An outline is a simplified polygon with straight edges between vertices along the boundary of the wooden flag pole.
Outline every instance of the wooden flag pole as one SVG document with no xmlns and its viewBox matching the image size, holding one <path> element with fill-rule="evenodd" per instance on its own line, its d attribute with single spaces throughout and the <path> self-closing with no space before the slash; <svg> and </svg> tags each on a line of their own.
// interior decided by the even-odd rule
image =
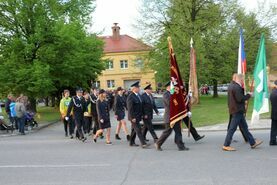
<svg viewBox="0 0 277 185">
<path fill-rule="evenodd" d="M 254 90 L 254 78 L 251 82 L 250 91 L 252 94 Z M 245 110 L 245 118 L 248 110 L 249 103 L 249 99 L 246 103 Z"/>
</svg>

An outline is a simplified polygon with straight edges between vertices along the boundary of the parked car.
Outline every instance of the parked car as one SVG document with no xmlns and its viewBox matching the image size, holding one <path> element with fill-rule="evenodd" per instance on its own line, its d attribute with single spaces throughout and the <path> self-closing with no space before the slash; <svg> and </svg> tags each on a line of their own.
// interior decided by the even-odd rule
<svg viewBox="0 0 277 185">
<path fill-rule="evenodd" d="M 163 119 L 165 110 L 164 107 L 163 103 L 163 99 L 162 95 L 158 95 L 154 94 L 154 97 L 153 95 L 155 103 L 159 112 L 159 115 L 156 114 L 154 110 L 153 115 L 153 119 L 152 121 L 153 125 L 162 125 L 164 124 L 164 120 Z"/>
<path fill-rule="evenodd" d="M 228 90 L 228 84 L 221 84 L 223 85 L 218 85 L 217 90 L 220 92 L 227 92 Z"/>
</svg>

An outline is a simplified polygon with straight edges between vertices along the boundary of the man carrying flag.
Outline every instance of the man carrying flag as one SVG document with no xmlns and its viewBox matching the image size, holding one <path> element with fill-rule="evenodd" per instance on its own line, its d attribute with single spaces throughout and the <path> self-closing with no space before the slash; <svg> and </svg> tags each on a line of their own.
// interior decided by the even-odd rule
<svg viewBox="0 0 277 185">
<path fill-rule="evenodd" d="M 262 33 L 258 54 L 256 60 L 256 62 L 254 72 L 254 83 L 255 87 L 254 92 L 254 104 L 251 122 L 252 124 L 256 121 L 259 120 L 259 115 L 263 113 L 269 112 L 269 100 L 267 79 L 266 60 L 266 56 L 265 41 L 264 36 Z"/>
<path fill-rule="evenodd" d="M 162 151 L 161 147 L 162 145 L 169 136 L 174 129 L 175 133 L 175 142 L 177 145 L 179 150 L 181 151 L 188 150 L 188 149 L 184 144 L 182 140 L 181 125 L 181 120 L 185 117 L 186 117 L 187 112 L 187 108 L 185 104 L 184 96 L 183 95 L 184 87 L 180 74 L 176 59 L 171 42 L 171 38 L 169 36 L 168 40 L 169 44 L 170 64 L 171 81 L 166 84 L 167 91 L 164 93 L 163 98 L 164 108 L 165 106 L 164 120 L 166 124 L 167 127 L 155 144 L 157 150 Z"/>
</svg>

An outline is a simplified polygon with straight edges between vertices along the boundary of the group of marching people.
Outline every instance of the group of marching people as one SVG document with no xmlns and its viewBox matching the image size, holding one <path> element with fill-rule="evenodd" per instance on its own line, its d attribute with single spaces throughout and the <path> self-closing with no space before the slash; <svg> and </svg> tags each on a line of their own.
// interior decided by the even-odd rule
<svg viewBox="0 0 277 185">
<path fill-rule="evenodd" d="M 103 138 L 104 131 L 107 133 L 105 137 L 107 145 L 111 145 L 111 128 L 110 109 L 113 108 L 118 123 L 116 127 L 115 138 L 117 140 L 121 140 L 119 134 L 122 127 L 130 146 L 134 147 L 139 146 L 135 141 L 137 134 L 142 148 L 148 148 L 149 144 L 146 138 L 147 132 L 149 131 L 154 140 L 155 144 L 157 150 L 162 150 L 161 145 L 170 134 L 173 129 L 176 133 L 175 140 L 179 150 L 187 150 L 182 140 L 181 128 L 180 124 L 176 124 L 176 128 L 171 128 L 169 125 L 169 112 L 170 108 L 169 104 L 170 98 L 170 82 L 165 85 L 167 89 L 163 96 L 163 101 L 165 108 L 164 118 L 166 129 L 159 139 L 154 130 L 152 123 L 154 110 L 157 115 L 159 114 L 152 93 L 152 88 L 150 84 L 144 87 L 144 93 L 140 95 L 140 88 L 139 81 L 131 85 L 131 90 L 126 97 L 126 91 L 122 87 L 118 87 L 112 108 L 107 98 L 107 92 L 102 89 L 98 90 L 92 88 L 90 92 L 84 91 L 79 87 L 76 91 L 76 96 L 70 97 L 70 93 L 68 90 L 64 90 L 64 96 L 60 102 L 60 111 L 64 123 L 65 135 L 68 136 L 72 139 L 76 129 L 76 137 L 84 142 L 88 139 L 86 138 L 91 135 L 92 139 L 96 144 L 98 137 Z M 191 119 L 187 117 L 183 119 L 184 123 L 188 126 L 190 122 L 190 131 L 196 142 L 205 136 L 200 136 L 192 124 Z M 128 110 L 128 119 L 131 124 L 131 133 L 129 134 L 125 119 L 125 111 Z M 143 127 L 141 128 L 140 121 L 143 121 Z"/>
</svg>

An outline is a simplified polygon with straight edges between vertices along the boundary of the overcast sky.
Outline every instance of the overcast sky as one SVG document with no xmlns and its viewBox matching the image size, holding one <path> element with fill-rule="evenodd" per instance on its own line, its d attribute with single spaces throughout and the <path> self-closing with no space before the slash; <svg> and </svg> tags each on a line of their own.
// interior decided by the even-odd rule
<svg viewBox="0 0 277 185">
<path fill-rule="evenodd" d="M 121 34 L 127 34 L 134 37 L 138 35 L 137 31 L 133 28 L 132 24 L 134 24 L 138 15 L 138 11 L 140 4 L 141 0 L 96 0 L 96 9 L 93 15 L 93 19 L 92 21 L 93 25 L 91 29 L 94 32 L 101 32 L 101 35 L 111 35 L 111 27 L 115 22 L 118 23 L 121 28 Z M 239 0 L 244 7 L 245 7 L 247 11 L 251 11 L 257 9 L 259 0 Z M 276 0 L 266 0 L 269 2 L 276 2 Z"/>
</svg>

